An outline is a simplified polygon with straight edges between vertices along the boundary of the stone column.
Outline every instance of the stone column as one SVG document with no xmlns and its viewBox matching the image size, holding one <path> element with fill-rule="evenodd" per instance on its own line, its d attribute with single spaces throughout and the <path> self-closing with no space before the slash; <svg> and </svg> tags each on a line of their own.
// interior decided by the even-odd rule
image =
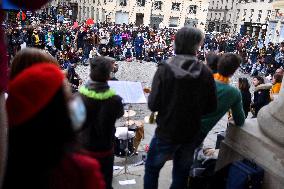
<svg viewBox="0 0 284 189">
<path fill-rule="evenodd" d="M 228 128 L 226 137 L 224 141 L 221 145 L 221 147 L 216 168 L 219 169 L 232 162 L 238 160 L 245 158 L 252 160 L 255 162 L 265 170 L 264 178 L 263 189 L 283 189 L 284 183 L 284 88 L 283 84 L 279 96 L 273 101 L 259 111 L 257 119 L 247 119 L 243 127 L 239 128 L 234 126 Z"/>
<path fill-rule="evenodd" d="M 261 129 L 267 136 L 276 142 L 284 146 L 284 88 L 284 83 L 281 88 L 280 92 L 277 98 L 274 99 L 271 103 L 264 107 L 259 111 L 257 119 Z"/>
</svg>

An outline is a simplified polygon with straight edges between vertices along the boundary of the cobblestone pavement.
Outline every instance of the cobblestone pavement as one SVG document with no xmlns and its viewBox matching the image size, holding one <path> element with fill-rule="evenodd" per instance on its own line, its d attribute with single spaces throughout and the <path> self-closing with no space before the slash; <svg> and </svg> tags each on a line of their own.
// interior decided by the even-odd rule
<svg viewBox="0 0 284 189">
<path fill-rule="evenodd" d="M 149 144 L 154 133 L 156 126 L 151 124 L 145 124 L 144 128 L 145 132 L 145 136 L 140 145 L 138 149 L 138 155 L 133 156 L 128 159 L 128 168 L 131 173 L 139 174 L 140 176 L 127 175 L 122 175 L 116 176 L 120 171 L 114 171 L 114 175 L 113 184 L 114 189 L 128 189 L 133 188 L 138 189 L 142 189 L 143 187 L 144 165 L 136 166 L 134 164 L 141 162 L 143 153 L 145 146 Z M 156 64 L 151 62 L 145 62 L 141 63 L 133 61 L 135 62 L 118 62 L 119 66 L 119 70 L 116 74 L 116 76 L 119 80 L 138 81 L 142 83 L 143 87 L 147 87 L 151 86 L 152 79 L 156 70 Z M 227 118 L 225 115 L 212 130 L 208 135 L 204 142 L 204 146 L 214 148 L 216 141 L 217 137 L 217 133 L 221 131 L 225 131 L 227 123 Z M 169 188 L 171 181 L 171 177 L 172 161 L 168 161 L 160 173 L 159 188 L 164 189 Z M 137 114 L 133 117 L 130 118 L 133 120 L 143 120 L 145 116 L 150 115 L 151 112 L 148 109 L 146 104 L 140 104 L 138 105 L 133 105 L 132 108 Z M 81 76 L 85 82 L 88 78 L 89 72 L 89 67 L 77 66 L 77 71 Z M 249 77 L 239 72 L 238 71 L 231 80 L 231 85 L 237 86 L 237 79 L 240 77 Z M 128 179 L 135 179 L 136 184 L 132 185 L 127 185 L 123 186 L 119 184 L 119 181 L 125 180 Z M 124 158 L 115 157 L 115 165 L 120 166 L 124 166 Z M 120 126 L 124 124 L 126 118 L 123 118 L 117 121 L 116 126 Z"/>
</svg>

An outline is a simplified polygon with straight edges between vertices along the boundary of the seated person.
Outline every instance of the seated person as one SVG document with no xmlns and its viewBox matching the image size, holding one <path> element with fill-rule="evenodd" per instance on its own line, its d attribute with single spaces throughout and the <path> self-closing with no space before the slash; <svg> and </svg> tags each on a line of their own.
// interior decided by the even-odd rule
<svg viewBox="0 0 284 189">
<path fill-rule="evenodd" d="M 264 79 L 260 76 L 255 76 L 252 82 L 255 88 L 253 101 L 251 105 L 253 116 L 254 119 L 256 117 L 258 113 L 261 108 L 269 103 L 271 99 L 270 98 L 270 94 L 271 84 L 265 84 Z"/>
<path fill-rule="evenodd" d="M 283 76 L 284 75 L 278 74 L 274 74 L 273 76 L 272 83 L 273 85 L 270 92 L 270 96 L 271 100 L 275 100 L 273 99 L 279 94 L 281 87 Z"/>
<path fill-rule="evenodd" d="M 240 65 L 241 59 L 239 56 L 232 53 L 226 53 L 220 57 L 217 67 L 217 72 L 214 76 L 217 90 L 217 110 L 214 112 L 209 114 L 202 117 L 202 123 L 201 132 L 205 140 L 207 135 L 211 130 L 224 115 L 230 110 L 231 110 L 233 118 L 234 123 L 239 126 L 243 126 L 245 119 L 245 114 L 243 109 L 241 92 L 236 88 L 229 84 L 229 78 L 232 77 Z"/>
</svg>

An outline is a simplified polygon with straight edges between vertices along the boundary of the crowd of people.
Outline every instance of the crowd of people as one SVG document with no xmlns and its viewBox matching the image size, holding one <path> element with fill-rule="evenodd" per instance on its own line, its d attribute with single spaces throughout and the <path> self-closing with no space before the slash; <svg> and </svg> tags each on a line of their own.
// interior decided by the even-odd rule
<svg viewBox="0 0 284 189">
<path fill-rule="evenodd" d="M 248 35 L 242 36 L 238 34 L 208 34 L 205 40 L 205 51 L 212 51 L 220 53 L 225 52 L 231 52 L 239 54 L 242 58 L 241 69 L 242 72 L 250 75 L 251 76 L 255 76 L 260 75 L 272 79 L 273 75 L 278 68 L 284 68 L 284 41 L 278 44 L 274 44 L 270 41 L 266 46 L 263 39 L 255 39 Z"/>
<path fill-rule="evenodd" d="M 117 25 L 109 23 L 95 23 L 90 26 L 87 22 L 77 23 L 60 23 L 54 24 L 54 21 L 49 17 L 44 21 L 32 23 L 17 27 L 13 27 L 8 24 L 6 26 L 6 37 L 8 50 L 8 54 L 10 61 L 15 56 L 16 52 L 25 47 L 33 47 L 43 49 L 49 53 L 57 59 L 63 69 L 67 69 L 70 64 L 79 64 L 88 65 L 88 59 L 98 56 L 108 56 L 120 61 L 126 61 L 130 62 L 134 60 L 141 61 L 156 62 L 165 61 L 175 55 L 173 47 L 173 42 L 175 37 L 176 29 L 161 28 L 161 29 L 145 27 L 145 26 L 136 27 L 132 24 L 126 25 Z M 277 68 L 284 67 L 284 43 L 277 44 L 269 43 L 265 45 L 262 39 L 258 39 L 252 38 L 248 35 L 242 36 L 238 34 L 220 33 L 206 33 L 204 43 L 199 50 L 199 59 L 203 60 L 208 52 L 212 51 L 218 53 L 222 53 L 231 52 L 239 54 L 242 58 L 241 71 L 252 76 L 262 75 L 271 79 Z"/>
<path fill-rule="evenodd" d="M 168 59 L 169 57 L 173 56 L 173 48 L 172 44 L 176 30 L 170 29 L 157 30 L 147 27 L 133 27 L 133 25 L 121 25 L 121 26 L 102 23 L 91 25 L 84 23 L 80 25 L 64 24 L 59 24 L 55 25 L 45 22 L 45 24 L 39 24 L 35 26 L 27 25 L 25 27 L 13 28 L 8 27 L 6 30 L 8 49 L 9 56 L 13 57 L 17 51 L 23 47 L 32 47 L 44 49 L 59 60 L 60 65 L 65 69 L 68 62 L 75 63 L 81 63 L 85 65 L 88 59 L 99 55 L 112 57 L 118 60 L 132 61 L 134 59 L 141 61 L 148 61 L 157 62 Z"/>
</svg>

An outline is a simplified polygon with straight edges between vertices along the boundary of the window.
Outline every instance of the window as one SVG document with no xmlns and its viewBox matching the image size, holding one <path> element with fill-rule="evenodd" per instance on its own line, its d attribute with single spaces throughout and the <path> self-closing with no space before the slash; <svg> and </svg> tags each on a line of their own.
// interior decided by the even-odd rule
<svg viewBox="0 0 284 189">
<path fill-rule="evenodd" d="M 172 10 L 176 11 L 180 11 L 180 7 L 181 3 L 172 3 Z"/>
<path fill-rule="evenodd" d="M 127 6 L 127 0 L 119 0 L 119 5 L 122 6 Z"/>
<path fill-rule="evenodd" d="M 162 1 L 155 1 L 154 4 L 154 10 L 162 10 Z"/>
<path fill-rule="evenodd" d="M 176 17 L 171 17 L 169 21 L 170 23 L 169 22 L 169 27 L 177 27 L 178 25 L 178 19 L 180 18 Z"/>
<path fill-rule="evenodd" d="M 244 11 L 242 21 L 245 21 L 246 19 L 246 15 L 247 9 L 244 9 Z"/>
<path fill-rule="evenodd" d="M 280 9 L 275 9 L 275 15 L 278 16 L 279 14 Z"/>
<path fill-rule="evenodd" d="M 190 5 L 188 9 L 188 14 L 196 14 L 197 10 L 197 5 Z"/>
<path fill-rule="evenodd" d="M 265 19 L 269 20 L 271 16 L 271 10 L 267 10 L 267 18 Z"/>
<path fill-rule="evenodd" d="M 237 9 L 236 20 L 237 21 L 239 19 L 240 9 Z"/>
<path fill-rule="evenodd" d="M 140 7 L 144 7 L 145 5 L 145 1 L 147 0 L 137 0 L 137 5 Z"/>
<path fill-rule="evenodd" d="M 261 22 L 260 21 L 262 14 L 262 10 L 259 10 L 257 21 L 257 22 Z"/>
</svg>

